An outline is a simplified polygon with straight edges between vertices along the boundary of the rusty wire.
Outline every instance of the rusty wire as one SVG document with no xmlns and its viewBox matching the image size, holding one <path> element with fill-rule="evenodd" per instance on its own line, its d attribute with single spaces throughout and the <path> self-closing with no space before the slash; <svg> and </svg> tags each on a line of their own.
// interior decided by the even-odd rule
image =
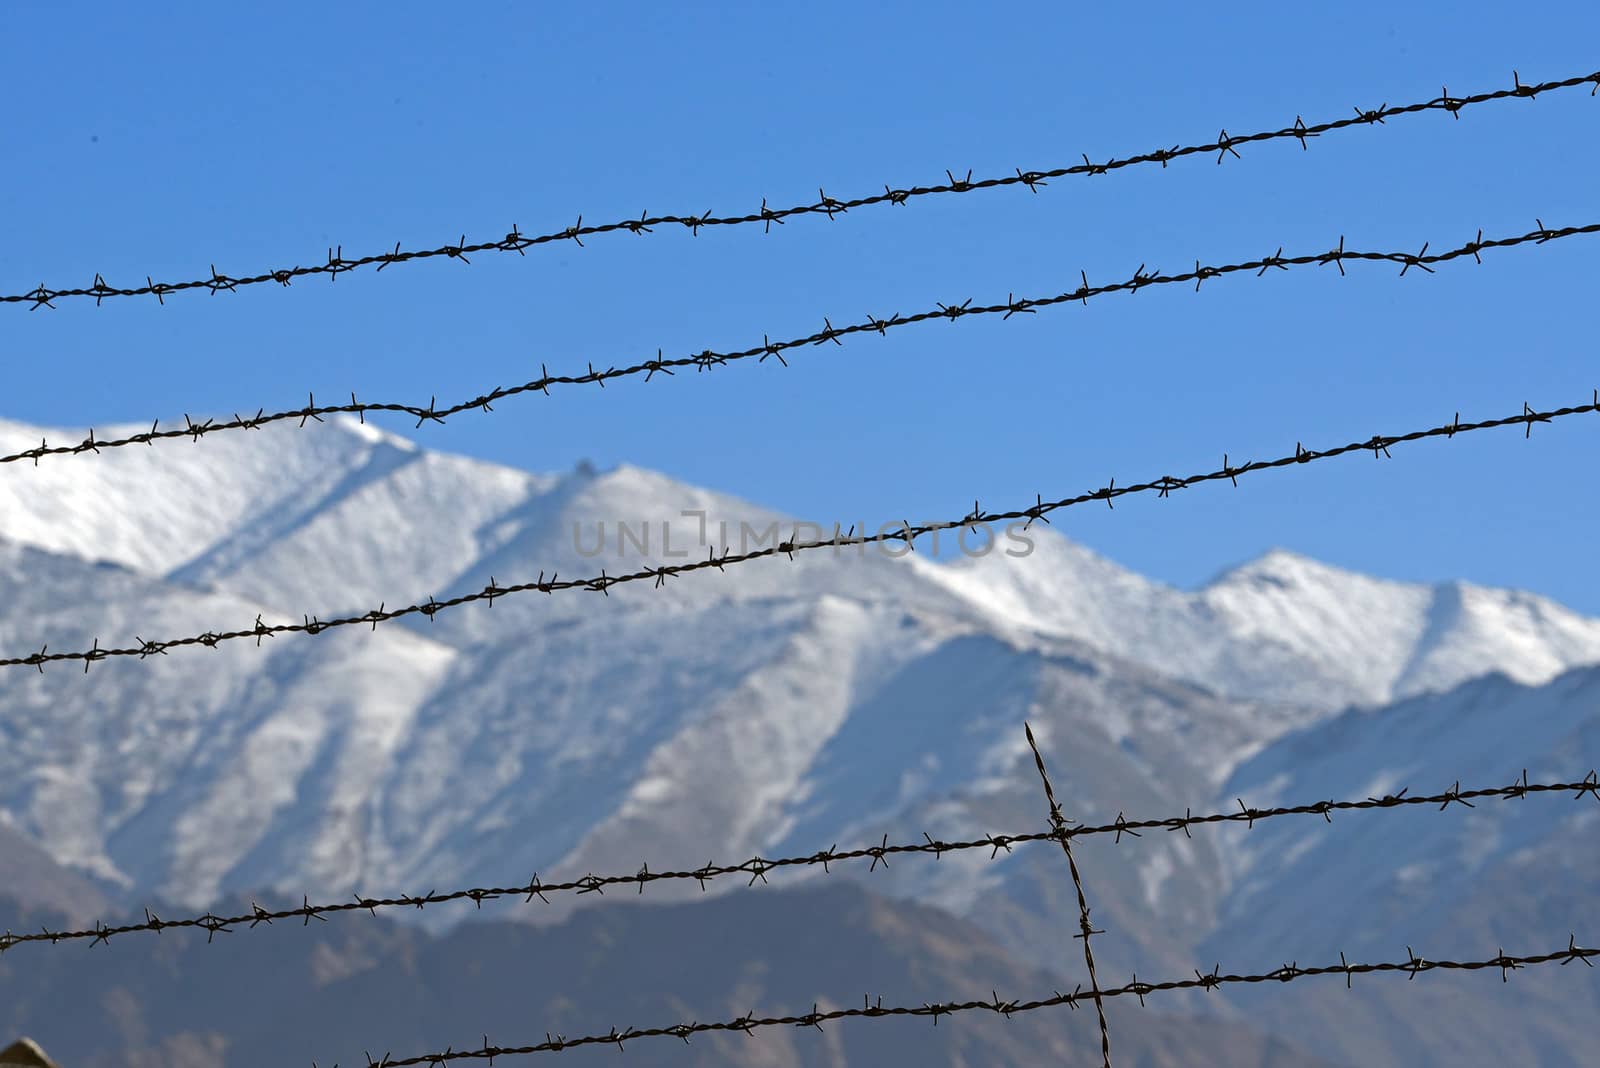
<svg viewBox="0 0 1600 1068">
<path fill-rule="evenodd" d="M 0 303 L 28 304 L 33 311 L 61 298 L 94 297 L 97 307 L 105 298 L 151 295 L 164 305 L 164 296 L 200 288 L 215 293 L 271 282 L 287 288 L 295 278 L 326 274 L 332 282 L 341 274 L 376 264 L 378 272 L 393 264 L 442 257 L 470 264 L 469 255 L 484 252 L 524 252 L 532 246 L 569 240 L 581 246 L 585 236 L 624 231 L 640 235 L 659 225 L 679 225 L 695 234 L 704 227 L 762 224 L 768 233 L 772 224 L 800 215 L 826 215 L 830 220 L 854 208 L 883 204 L 904 205 L 914 198 L 1020 185 L 1034 192 L 1049 179 L 1071 175 L 1098 176 L 1135 165 L 1162 164 L 1191 155 L 1217 153 L 1218 165 L 1229 155 L 1239 158 L 1239 145 L 1294 138 L 1305 150 L 1309 138 L 1353 127 L 1385 124 L 1385 119 L 1431 111 L 1445 111 L 1457 118 L 1464 107 L 1514 97 L 1530 99 L 1549 92 L 1592 83 L 1591 96 L 1600 88 L 1600 72 L 1534 84 L 1523 84 L 1515 71 L 1512 87 L 1456 97 L 1443 88 L 1440 97 L 1404 105 L 1354 109 L 1352 115 L 1307 126 L 1298 115 L 1293 126 L 1232 137 L 1224 128 L 1213 142 L 1158 149 L 1138 155 L 1095 163 L 1084 153 L 1082 164 L 1024 171 L 1018 167 L 1014 174 L 973 180 L 970 169 L 963 179 L 947 170 L 946 183 L 897 189 L 840 200 L 819 189 L 817 201 L 781 209 L 768 208 L 764 198 L 759 211 L 720 217 L 710 213 L 650 216 L 647 211 L 638 218 L 585 226 L 580 215 L 577 224 L 537 236 L 523 235 L 515 225 L 503 238 L 467 244 L 464 234 L 454 245 L 402 251 L 399 242 L 391 252 L 345 259 L 341 247 L 327 249 L 326 263 L 273 270 L 239 278 L 218 273 L 213 262 L 208 276 L 179 282 L 155 282 L 148 274 L 146 285 L 126 288 L 110 286 L 98 272 L 91 287 L 51 288 L 42 283 L 30 292 L 0 295 Z"/>
<path fill-rule="evenodd" d="M 1271 460 L 1232 464 L 1225 452 L 1222 468 L 1185 477 L 1163 476 L 1146 482 L 1117 486 L 1114 479 L 1104 487 L 1050 502 L 1037 495 L 1035 505 L 1001 512 L 983 512 L 975 501 L 973 511 L 960 519 L 914 525 L 905 520 L 874 535 L 841 533 L 836 525 L 832 538 L 801 541 L 797 537 L 735 555 L 725 547 L 720 557 L 712 546 L 705 561 L 642 568 L 631 572 L 562 580 L 556 574 L 506 586 L 499 585 L 492 575 L 484 589 L 441 600 L 429 597 L 427 601 L 391 610 L 382 605 L 365 613 L 322 620 L 305 614 L 301 623 L 266 624 L 260 614 L 249 628 L 162 640 L 135 639 L 136 645 L 102 649 L 97 637 L 88 651 L 50 652 L 47 644 L 30 655 L 0 658 L 0 668 L 34 666 L 42 673 L 47 662 L 82 661 L 85 673 L 93 663 L 114 657 L 144 657 L 167 654 L 171 649 L 198 646 L 214 648 L 220 643 L 254 637 L 256 641 L 288 633 L 320 634 L 332 628 L 377 623 L 416 615 L 431 620 L 443 610 L 520 593 L 579 589 L 606 594 L 613 585 L 649 580 L 658 589 L 671 577 L 712 568 L 718 569 L 782 554 L 792 559 L 795 552 L 900 541 L 914 551 L 916 538 L 937 531 L 1016 520 L 1049 522 L 1048 515 L 1058 510 L 1094 501 L 1104 501 L 1110 508 L 1115 498 L 1154 491 L 1162 498 L 1196 484 L 1227 479 L 1235 486 L 1239 475 L 1368 451 L 1381 458 L 1397 444 L 1521 424 L 1529 437 L 1533 425 L 1581 414 L 1600 413 L 1600 390 L 1595 390 L 1590 403 L 1539 412 L 1524 404 L 1521 413 L 1473 423 L 1461 423 L 1458 412 L 1451 423 L 1394 436 L 1379 435 L 1323 450 L 1307 450 L 1297 441 L 1294 453 Z"/>
<path fill-rule="evenodd" d="M 1051 996 L 1025 1000 L 1002 1000 L 995 991 L 990 999 L 889 1007 L 865 994 L 863 1007 L 822 1011 L 814 1004 L 811 1013 L 756 1017 L 753 1011 L 735 1019 L 709 1023 L 694 1022 L 640 1029 L 630 1028 L 572 1038 L 547 1033 L 544 1041 L 515 1047 L 492 1045 L 484 1035 L 482 1048 L 451 1049 L 396 1059 L 387 1053 L 375 1061 L 368 1053 L 368 1068 L 406 1068 L 413 1065 L 441 1066 L 456 1060 L 471 1060 L 560 1051 L 581 1046 L 615 1045 L 621 1050 L 628 1041 L 654 1037 L 678 1037 L 687 1044 L 691 1035 L 712 1032 L 753 1032 L 758 1029 L 780 1026 L 822 1029 L 821 1023 L 854 1018 L 912 1017 L 931 1018 L 936 1026 L 939 1017 L 987 1009 L 1010 1020 L 1012 1014 L 1065 1005 L 1072 1009 L 1091 996 L 1080 988 L 1069 994 L 1054 989 Z M 1468 961 L 1424 959 L 1408 947 L 1406 960 L 1369 963 L 1350 963 L 1341 952 L 1341 963 L 1304 967 L 1289 962 L 1270 972 L 1250 974 L 1221 973 L 1220 963 L 1210 973 L 1194 972 L 1196 977 L 1152 983 L 1137 980 L 1098 992 L 1101 998 L 1136 996 L 1143 1007 L 1145 996 L 1158 992 L 1195 989 L 1212 990 L 1235 984 L 1282 983 L 1315 976 L 1344 975 L 1350 988 L 1352 976 L 1383 973 L 1405 973 L 1409 981 L 1426 972 L 1500 970 L 1506 982 L 1511 971 L 1531 966 L 1558 962 L 1564 966 L 1578 960 L 1591 967 L 1600 949 L 1579 947 L 1571 934 L 1567 947 L 1535 955 L 1512 956 L 1499 949 L 1494 957 Z"/>
<path fill-rule="evenodd" d="M 1600 774 L 1591 769 L 1586 778 L 1572 782 L 1528 782 L 1526 770 L 1518 780 L 1505 786 L 1461 790 L 1459 782 L 1434 795 L 1412 795 L 1407 787 L 1385 796 L 1255 809 L 1238 800 L 1238 810 L 1139 820 L 1118 819 L 1107 824 L 1066 826 L 1066 820 L 1047 831 L 982 836 L 968 840 L 937 840 L 923 832 L 924 841 L 890 844 L 886 834 L 879 845 L 840 851 L 836 846 L 808 855 L 774 859 L 755 857 L 735 865 L 707 864 L 699 869 L 651 871 L 646 863 L 634 874 L 590 875 L 574 880 L 546 883 L 536 875 L 522 885 L 474 888 L 382 898 L 355 895 L 348 901 L 312 905 L 305 896 L 301 906 L 269 910 L 253 903 L 250 913 L 223 917 L 213 913 L 166 921 L 145 909 L 145 922 L 114 926 L 101 923 L 86 929 L 0 934 L 0 955 L 18 945 L 86 941 L 92 946 L 132 933 L 187 929 L 207 931 L 207 939 L 283 919 L 325 922 L 328 915 L 351 912 L 414 908 L 470 900 L 480 908 L 484 902 L 519 896 L 549 903 L 548 894 L 604 895 L 605 888 L 635 886 L 640 895 L 647 883 L 694 880 L 702 887 L 719 876 L 748 877 L 748 887 L 767 882 L 767 873 L 784 869 L 820 866 L 829 874 L 833 863 L 870 858 L 869 873 L 888 866 L 890 856 L 931 853 L 937 861 L 944 854 L 989 848 L 992 859 L 1020 844 L 1112 835 L 1115 844 L 1153 829 L 1190 833 L 1190 827 L 1239 823 L 1252 830 L 1257 821 L 1292 815 L 1318 815 L 1331 823 L 1333 813 L 1437 805 L 1441 811 L 1485 798 L 1522 799 L 1535 795 L 1571 794 L 1575 801 L 1588 796 L 1600 802 Z"/>
<path fill-rule="evenodd" d="M 1333 263 L 1343 276 L 1345 262 L 1377 262 L 1399 265 L 1402 277 L 1413 267 L 1432 274 L 1432 266 L 1470 256 L 1481 264 L 1481 252 L 1600 232 L 1600 223 L 1551 229 L 1536 219 L 1536 229 L 1521 235 L 1485 239 L 1480 229 L 1474 238 L 1451 250 L 1429 254 L 1426 242 L 1418 253 L 1346 250 L 1342 235 L 1336 247 L 1324 253 L 1283 256 L 1282 249 L 1259 259 L 1214 266 L 1195 265 L 1194 270 L 1165 275 L 1141 265 L 1128 280 L 1091 286 L 1084 270 L 1079 288 L 1049 296 L 1021 299 L 1009 293 L 1006 302 L 974 306 L 972 297 L 959 302 L 938 302 L 925 312 L 881 318 L 869 315 L 862 321 L 836 328 L 826 316 L 823 330 L 776 343 L 765 335 L 760 346 L 721 352 L 706 349 L 688 356 L 650 359 L 630 365 L 597 370 L 590 361 L 586 373 L 554 376 L 542 365 L 540 377 L 516 386 L 502 387 L 441 407 L 434 396 L 426 407 L 395 402 L 363 403 L 352 394 L 349 404 L 318 405 L 311 393 L 305 406 L 268 413 L 261 408 L 252 416 L 234 415 L 233 419 L 196 421 L 185 414 L 183 426 L 161 429 L 156 419 L 149 431 L 111 439 L 97 439 L 92 428 L 81 443 L 51 446 L 45 438 L 37 447 L 0 456 L 0 465 L 55 455 L 98 453 L 106 449 L 185 438 L 195 441 L 213 433 L 255 429 L 291 420 L 303 427 L 328 415 L 356 415 L 364 422 L 366 413 L 393 413 L 415 418 L 418 426 L 444 423 L 450 416 L 469 411 L 493 412 L 492 403 L 507 397 L 548 392 L 552 385 L 604 384 L 609 380 L 645 374 L 645 380 L 693 365 L 699 372 L 751 358 L 763 363 L 770 356 L 786 367 L 784 352 L 829 343 L 842 345 L 842 338 L 871 333 L 883 336 L 890 329 L 931 321 L 998 315 L 1003 319 L 1118 292 L 1135 292 L 1146 287 L 1195 282 L 1197 291 L 1205 280 L 1251 271 L 1263 276 L 1268 270 Z"/>
</svg>

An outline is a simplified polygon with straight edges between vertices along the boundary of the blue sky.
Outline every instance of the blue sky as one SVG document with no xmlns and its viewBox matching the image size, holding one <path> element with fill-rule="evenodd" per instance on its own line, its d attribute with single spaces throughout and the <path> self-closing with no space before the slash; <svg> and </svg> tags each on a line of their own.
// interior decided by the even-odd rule
<svg viewBox="0 0 1600 1068">
<path fill-rule="evenodd" d="M 806 5 L 803 16 L 752 6 L 588 6 L 366 4 L 140 10 L 62 3 L 11 7 L 0 50 L 12 103 L 0 176 L 0 288 L 139 281 L 310 264 L 340 244 L 348 255 L 493 237 L 654 212 L 724 213 L 936 181 L 947 168 L 981 176 L 1139 152 L 1436 96 L 1442 84 L 1461 94 L 1600 70 L 1600 8 L 1590 4 L 1432 6 L 1348 4 L 1308 13 L 1279 4 L 992 8 L 969 4 Z M 1582 89 L 1328 135 L 1305 152 L 1290 141 L 1248 147 L 1219 167 L 1207 157 L 1052 183 L 1037 195 L 1011 188 L 761 227 L 609 237 L 456 263 L 438 261 L 220 295 L 0 307 L 6 385 L 0 417 L 68 427 L 297 406 L 308 395 L 426 403 L 558 371 L 731 347 L 942 302 L 1055 293 L 1092 280 L 1331 248 L 1438 249 L 1472 237 L 1599 221 L 1600 102 Z M 1594 387 L 1596 237 L 1581 237 L 1398 278 L 1390 267 L 1314 268 L 1148 290 L 1013 318 L 927 324 L 767 362 L 516 399 L 417 434 L 425 444 L 543 471 L 631 461 L 824 523 L 938 518 L 1143 479 L 1384 433 L 1586 401 Z M 1594 482 L 1600 419 L 1396 448 L 1391 461 L 1358 456 L 1181 493 L 1062 513 L 1055 527 L 1127 566 L 1187 586 L 1275 545 L 1385 576 L 1523 586 L 1600 613 Z"/>
</svg>

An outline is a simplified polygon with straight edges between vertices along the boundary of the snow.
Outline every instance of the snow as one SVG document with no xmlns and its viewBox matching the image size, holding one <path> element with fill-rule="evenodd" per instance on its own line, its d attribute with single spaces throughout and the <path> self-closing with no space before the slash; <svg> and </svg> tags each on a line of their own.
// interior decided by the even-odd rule
<svg viewBox="0 0 1600 1068">
<path fill-rule="evenodd" d="M 1530 781 L 1580 781 L 1596 761 L 1593 739 L 1600 735 L 1600 668 L 1579 668 L 1543 686 L 1528 686 L 1498 674 L 1474 680 L 1449 693 L 1423 695 L 1377 710 L 1354 710 L 1269 746 L 1238 768 L 1224 791 L 1253 806 L 1386 796 L 1408 789 L 1412 796 L 1462 789 L 1514 784 L 1526 770 Z M 1507 800 L 1487 797 L 1467 806 L 1420 805 L 1373 814 L 1339 812 L 1331 825 L 1289 817 L 1263 821 L 1247 833 L 1231 827 L 1224 837 L 1229 871 L 1235 884 L 1226 914 L 1226 935 L 1236 952 L 1265 951 L 1275 941 L 1315 949 L 1328 932 L 1361 927 L 1359 910 L 1385 897 L 1388 887 L 1414 884 L 1434 873 L 1447 871 L 1452 882 L 1469 886 L 1475 874 L 1570 835 L 1571 795 Z M 1319 917 L 1313 930 L 1303 929 L 1306 915 Z"/>
<path fill-rule="evenodd" d="M 220 434 L 194 442 L 178 440 L 40 460 L 40 464 L 11 464 L 0 482 L 0 534 L 23 543 L 92 560 L 111 560 L 150 574 L 164 574 L 227 534 L 269 519 L 283 508 L 337 482 L 365 463 L 379 441 L 339 420 L 306 434 L 290 424 L 273 424 L 255 431 Z M 83 441 L 88 428 L 62 431 L 0 420 L 0 449 L 10 452 L 36 447 L 43 438 L 61 444 Z M 96 438 L 104 439 L 147 432 L 150 426 L 96 427 Z"/>
<path fill-rule="evenodd" d="M 847 847 L 1040 827 L 1044 805 L 1021 723 L 1034 725 L 1064 810 L 1076 819 L 1163 816 L 1244 798 L 1254 805 L 1438 786 L 1425 773 L 1506 778 L 1567 753 L 1591 690 L 1578 666 L 1600 663 L 1600 623 L 1523 592 L 1374 580 L 1278 550 L 1189 592 L 1132 573 L 1048 530 L 1033 530 L 1035 552 L 933 563 L 923 557 L 823 549 L 596 594 L 516 595 L 420 621 L 96 664 L 91 671 L 0 671 L 0 819 L 42 842 L 59 860 L 124 886 L 137 901 L 158 894 L 201 908 L 231 889 L 329 897 L 635 870 Z M 168 637 L 424 600 L 547 575 L 614 573 L 740 547 L 740 530 L 792 532 L 794 518 L 641 468 L 543 475 L 435 452 L 347 419 L 16 464 L 0 480 L 0 649 L 13 653 Z M 1405 863 L 1492 864 L 1529 844 L 1532 830 L 1513 819 L 1459 834 L 1412 822 L 1421 845 L 1377 835 L 1344 843 L 1263 825 L 1247 837 L 1151 835 L 1108 878 L 1133 906 L 1201 922 L 1230 896 L 1236 916 L 1327 864 L 1359 867 L 1364 848 L 1414 854 Z M 1023 884 L 1024 863 L 975 851 L 932 864 L 896 863 L 869 876 L 884 891 L 967 909 Z M 3 423 L 0 448 L 81 439 L 82 433 Z M 1338 915 L 1340 893 L 1328 888 L 1314 903 Z M 618 523 L 650 535 L 617 547 Z M 603 522 L 607 548 L 586 554 Z"/>
<path fill-rule="evenodd" d="M 1435 586 L 1380 580 L 1339 569 L 1277 549 L 1193 592 L 1180 591 L 1133 574 L 1048 530 L 1035 533 L 1036 551 L 1031 556 L 966 558 L 927 574 L 964 598 L 994 623 L 1085 641 L 1107 652 L 1144 659 L 1167 674 L 1223 693 L 1296 703 L 1329 711 L 1354 703 L 1375 705 L 1420 693 L 1440 691 L 1487 672 L 1500 671 L 1524 683 L 1544 682 L 1572 666 L 1600 662 L 1600 623 L 1529 594 L 1452 583 Z"/>
</svg>

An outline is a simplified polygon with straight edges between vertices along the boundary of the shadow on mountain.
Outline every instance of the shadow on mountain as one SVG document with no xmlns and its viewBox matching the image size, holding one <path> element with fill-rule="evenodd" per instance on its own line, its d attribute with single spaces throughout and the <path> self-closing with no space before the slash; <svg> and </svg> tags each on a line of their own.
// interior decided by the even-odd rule
<svg viewBox="0 0 1600 1068">
<path fill-rule="evenodd" d="M 846 882 L 792 890 L 756 890 L 696 904 L 586 910 L 548 929 L 497 922 L 465 924 L 443 938 L 360 914 L 217 935 L 212 946 L 197 932 L 128 935 L 92 949 L 87 942 L 20 946 L 0 958 L 0 1033 L 30 1034 L 66 1068 L 194 1068 L 366 1063 L 366 1052 L 377 1058 L 481 1046 L 484 1038 L 507 1045 L 649 1027 L 861 1006 L 866 995 L 886 1006 L 1049 996 L 1061 980 L 1010 959 L 973 925 L 932 908 L 888 902 Z M 983 1010 L 942 1017 L 858 1019 L 754 1030 L 632 1040 L 626 1048 L 652 1065 L 705 1067 L 728 1065 L 1091 1065 L 1101 1063 L 1095 1015 L 1085 1008 L 1050 1007 L 1004 1018 Z M 1321 1064 L 1284 1042 L 1225 1021 L 1189 1019 L 1113 1002 L 1108 1007 L 1118 1063 L 1158 1066 L 1225 1064 L 1245 1068 Z M 563 1051 L 563 1062 L 618 1064 L 625 1052 L 604 1044 Z M 38 927 L 44 914 L 12 908 L 15 918 Z"/>
</svg>

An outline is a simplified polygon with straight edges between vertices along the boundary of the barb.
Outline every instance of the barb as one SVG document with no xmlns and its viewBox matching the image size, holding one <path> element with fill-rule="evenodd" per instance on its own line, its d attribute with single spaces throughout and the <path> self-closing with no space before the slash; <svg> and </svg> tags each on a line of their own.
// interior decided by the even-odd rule
<svg viewBox="0 0 1600 1068">
<path fill-rule="evenodd" d="M 265 624 L 260 615 L 250 628 L 162 640 L 136 639 L 138 645 L 118 647 L 95 646 L 88 651 L 50 652 L 47 645 L 29 655 L 0 658 L 0 668 L 28 666 L 43 672 L 45 663 L 82 661 L 86 672 L 92 663 L 114 657 L 146 657 L 196 645 L 213 648 L 224 642 L 250 638 L 260 640 L 288 633 L 320 634 L 334 628 L 381 622 L 420 615 L 431 619 L 444 610 L 518 593 L 582 590 L 607 594 L 612 586 L 648 580 L 659 590 L 667 577 L 714 568 L 718 570 L 759 559 L 819 549 L 900 541 L 914 550 L 916 538 L 937 531 L 952 530 L 972 524 L 1020 520 L 1048 522 L 1049 513 L 1097 500 L 1110 505 L 1115 498 L 1154 491 L 1166 498 L 1175 491 L 1206 482 L 1226 479 L 1235 484 L 1240 475 L 1367 451 L 1383 456 L 1397 444 L 1438 437 L 1451 439 L 1463 433 L 1522 424 L 1530 435 L 1532 425 L 1581 414 L 1600 412 L 1600 389 L 1590 403 L 1542 412 L 1527 407 L 1514 415 L 1463 425 L 1458 417 L 1449 424 L 1393 436 L 1379 435 L 1323 450 L 1305 450 L 1298 442 L 1294 453 L 1271 460 L 1232 465 L 1225 453 L 1223 468 L 1182 478 L 1166 477 L 1117 487 L 1114 479 L 1102 488 L 1048 502 L 1039 497 L 1033 506 L 1001 512 L 972 512 L 959 519 L 915 525 L 901 521 L 872 535 L 839 534 L 817 541 L 788 541 L 738 554 L 710 555 L 703 561 L 649 567 L 632 572 L 575 579 L 543 578 L 502 587 L 492 579 L 482 590 L 394 609 L 379 608 L 361 614 L 323 620 L 307 615 L 302 623 Z"/>
<path fill-rule="evenodd" d="M 1546 242 L 1567 237 L 1600 233 L 1600 223 L 1549 230 L 1537 219 L 1537 228 L 1522 235 L 1485 239 L 1480 229 L 1475 238 L 1454 249 L 1434 254 L 1401 252 L 1364 252 L 1346 249 L 1342 236 L 1337 247 L 1327 252 L 1284 257 L 1281 251 L 1260 259 L 1215 266 L 1201 266 L 1176 274 L 1147 273 L 1143 263 L 1129 280 L 1091 286 L 1084 271 L 1078 289 L 1030 299 L 1008 294 L 1006 302 L 975 306 L 971 297 L 959 303 L 939 302 L 924 312 L 880 318 L 869 315 L 863 321 L 836 328 L 827 317 L 821 331 L 774 343 L 765 334 L 761 346 L 720 352 L 709 349 L 676 358 L 657 357 L 630 365 L 599 370 L 590 363 L 583 374 L 553 375 L 542 365 L 540 377 L 515 386 L 499 387 L 441 407 L 433 396 L 427 406 L 391 402 L 363 403 L 353 393 L 349 404 L 318 405 L 311 393 L 305 406 L 268 413 L 262 407 L 253 415 L 197 423 L 186 415 L 183 426 L 161 429 L 157 419 L 148 431 L 111 439 L 97 439 L 92 428 L 82 443 L 51 446 L 46 439 L 37 447 L 0 456 L 0 465 L 56 455 L 95 453 L 108 449 L 186 438 L 195 441 L 214 433 L 254 429 L 291 420 L 301 427 L 330 415 L 357 415 L 363 422 L 368 413 L 400 414 L 417 419 L 417 426 L 445 423 L 451 416 L 471 411 L 492 412 L 494 403 L 508 397 L 540 393 L 548 395 L 551 386 L 595 384 L 643 374 L 647 382 L 657 374 L 672 375 L 675 369 L 693 366 L 699 372 L 753 358 L 762 363 L 771 355 L 787 368 L 783 353 L 865 334 L 887 335 L 887 330 L 933 321 L 997 315 L 1004 321 L 1015 315 L 1148 287 L 1202 281 L 1234 274 L 1333 263 L 1343 275 L 1345 262 L 1377 262 L 1400 266 L 1402 275 L 1414 266 L 1422 269 L 1470 256 L 1479 264 L 1484 251 Z"/>
<path fill-rule="evenodd" d="M 708 1023 L 694 1022 L 640 1029 L 632 1027 L 574 1038 L 547 1035 L 544 1042 L 515 1046 L 491 1045 L 485 1036 L 482 1048 L 452 1049 L 397 1059 L 386 1055 L 368 1068 L 408 1068 L 413 1065 L 439 1066 L 454 1060 L 473 1060 L 551 1052 L 589 1045 L 617 1045 L 642 1038 L 675 1037 L 687 1043 L 694 1034 L 736 1031 L 752 1034 L 756 1029 L 783 1026 L 821 1029 L 821 1023 L 854 1018 L 915 1017 L 932 1019 L 983 1010 L 1011 1018 L 1014 1014 L 1064 1005 L 1073 1008 L 1091 995 L 1076 991 L 1069 994 L 1053 991 L 1051 996 L 1027 1000 L 1001 1000 L 996 992 L 991 999 L 888 1007 L 866 995 L 863 1007 L 778 1016 L 756 1017 L 753 1012 L 737 1019 Z M 1227 985 L 1293 981 L 1315 976 L 1342 975 L 1348 980 L 1358 974 L 1405 973 L 1410 980 L 1425 972 L 1501 970 L 1504 980 L 1512 970 L 1549 963 L 1569 964 L 1576 960 L 1593 967 L 1592 958 L 1600 955 L 1600 950 L 1578 946 L 1573 935 L 1567 947 L 1536 955 L 1510 956 L 1501 951 L 1491 958 L 1464 961 L 1422 959 L 1408 947 L 1407 960 L 1351 964 L 1341 958 L 1341 963 L 1310 967 L 1287 964 L 1271 972 L 1252 974 L 1222 974 L 1219 966 L 1210 973 L 1195 972 L 1195 978 L 1152 983 L 1136 981 L 1100 992 L 1104 998 L 1136 996 L 1142 1005 L 1146 996 L 1157 992 L 1195 989 L 1212 990 Z"/>
<path fill-rule="evenodd" d="M 326 921 L 327 916 L 351 912 L 414 908 L 470 900 L 481 909 L 483 902 L 515 897 L 549 903 L 549 894 L 603 894 L 608 887 L 636 886 L 641 894 L 646 883 L 695 880 L 704 892 L 707 883 L 722 875 L 748 878 L 747 887 L 766 882 L 767 873 L 788 868 L 820 867 L 830 875 L 834 863 L 870 858 L 874 870 L 891 856 L 929 853 L 937 859 L 944 854 L 988 848 L 992 859 L 1020 844 L 1110 835 L 1117 844 L 1143 830 L 1160 829 L 1189 833 L 1189 827 L 1243 822 L 1250 829 L 1259 821 L 1293 815 L 1318 815 L 1330 823 L 1333 812 L 1376 810 L 1435 805 L 1441 810 L 1482 798 L 1520 799 L 1542 794 L 1571 794 L 1575 801 L 1590 796 L 1600 803 L 1600 774 L 1593 770 L 1580 782 L 1529 783 L 1526 774 L 1508 786 L 1461 790 L 1457 782 L 1450 790 L 1434 795 L 1412 795 L 1407 788 L 1383 797 L 1257 809 L 1240 806 L 1240 810 L 1132 821 L 1121 818 L 1107 825 L 1052 826 L 1051 831 L 993 835 L 954 841 L 935 840 L 924 833 L 922 842 L 890 844 L 886 835 L 879 845 L 842 851 L 834 847 L 808 855 L 774 859 L 755 857 L 735 865 L 708 864 L 693 870 L 651 870 L 647 864 L 634 874 L 594 875 L 562 882 L 542 882 L 537 874 L 523 885 L 473 888 L 382 898 L 354 895 L 351 900 L 313 905 L 306 896 L 301 906 L 272 910 L 253 905 L 249 913 L 222 917 L 212 913 L 167 921 L 145 910 L 145 922 L 120 925 L 97 924 L 87 929 L 0 934 L 0 955 L 19 945 L 89 941 L 92 947 L 122 935 L 187 929 L 206 931 L 208 944 L 217 936 L 279 920 Z"/>
<path fill-rule="evenodd" d="M 1069 838 L 1063 833 L 1067 828 L 1067 823 L 1054 797 L 1052 786 L 1030 726 L 1025 722 L 1025 734 L 1044 788 L 1052 827 L 1067 859 L 1079 907 L 1079 923 L 1085 961 L 1098 1020 L 1104 1068 L 1111 1068 L 1109 1031 L 1090 941 L 1091 934 L 1104 932 L 1094 930 L 1090 921 L 1090 914 L 1081 877 L 1072 852 Z"/>
<path fill-rule="evenodd" d="M 212 294 L 271 282 L 287 289 L 296 278 L 326 274 L 332 282 L 339 275 L 372 265 L 379 272 L 394 264 L 443 257 L 470 264 L 469 255 L 484 252 L 515 252 L 522 256 L 529 247 L 568 240 L 581 246 L 583 237 L 624 231 L 640 236 L 658 226 L 681 226 L 696 236 L 701 228 L 762 223 L 765 232 L 795 216 L 824 215 L 831 219 L 852 209 L 885 204 L 902 206 L 915 198 L 1021 185 L 1036 193 L 1050 179 L 1072 175 L 1097 176 L 1128 167 L 1159 163 L 1164 170 L 1171 160 L 1217 152 L 1219 164 L 1227 154 L 1239 159 L 1239 145 L 1294 138 L 1305 150 L 1308 139 L 1353 127 L 1382 124 L 1389 118 L 1432 111 L 1447 111 L 1458 119 L 1462 108 L 1513 97 L 1528 98 L 1589 83 L 1600 89 L 1600 72 L 1524 86 L 1515 72 L 1513 87 L 1452 98 L 1447 89 L 1431 100 L 1391 107 L 1385 103 L 1375 110 L 1354 108 L 1356 114 L 1308 126 L 1297 116 L 1293 126 L 1233 137 L 1223 130 L 1214 142 L 1158 149 L 1138 155 L 1094 164 L 1085 153 L 1083 163 L 978 179 L 946 171 L 946 183 L 897 189 L 841 200 L 829 196 L 819 188 L 817 201 L 781 209 L 769 208 L 764 198 L 759 211 L 725 216 L 711 214 L 659 215 L 584 226 L 581 214 L 575 224 L 539 235 L 525 235 L 515 226 L 502 238 L 468 244 L 463 234 L 456 244 L 427 249 L 403 250 L 398 242 L 392 251 L 345 259 L 340 246 L 328 249 L 325 262 L 236 277 L 219 274 L 212 263 L 208 276 L 177 282 L 156 282 L 148 276 L 144 286 L 113 287 L 98 272 L 91 287 L 49 288 L 42 283 L 29 292 L 0 295 L 0 303 L 28 304 L 31 311 L 63 298 L 93 297 L 97 306 L 109 297 L 153 296 L 164 306 L 165 296 L 201 288 Z"/>
</svg>

